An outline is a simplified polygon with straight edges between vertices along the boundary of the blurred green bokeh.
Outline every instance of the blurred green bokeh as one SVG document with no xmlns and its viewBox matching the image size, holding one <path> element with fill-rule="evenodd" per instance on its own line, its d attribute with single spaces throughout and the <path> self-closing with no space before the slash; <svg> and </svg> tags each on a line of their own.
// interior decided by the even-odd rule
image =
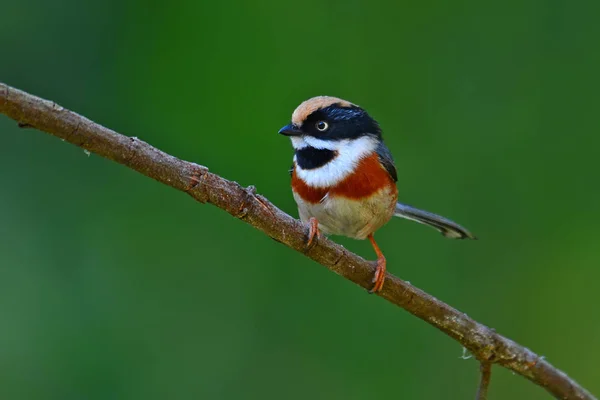
<svg viewBox="0 0 600 400">
<path fill-rule="evenodd" d="M 117 131 L 140 138 L 176 156 L 208 166 L 214 172 L 245 185 L 253 185 L 282 209 L 297 216 L 289 185 L 290 143 L 276 133 L 300 101 L 318 94 L 336 95 L 360 104 L 378 119 L 398 164 L 400 200 L 453 218 L 480 236 L 479 242 L 452 242 L 417 224 L 395 219 L 377 235 L 391 271 L 539 353 L 598 395 L 600 391 L 600 306 L 599 183 L 600 3 L 591 1 L 421 2 L 205 2 L 182 0 L 161 6 L 142 1 L 0 0 L 0 81 L 55 101 Z M 0 399 L 466 399 L 474 397 L 478 376 L 477 362 L 460 359 L 461 346 L 426 324 L 357 287 L 222 212 L 123 167 L 34 130 L 19 130 L 14 122 L 0 116 Z M 548 393 L 498 367 L 494 370 L 490 399 L 548 399 Z M 374 257 L 368 243 L 339 238 L 340 243 L 366 257 Z"/>
</svg>

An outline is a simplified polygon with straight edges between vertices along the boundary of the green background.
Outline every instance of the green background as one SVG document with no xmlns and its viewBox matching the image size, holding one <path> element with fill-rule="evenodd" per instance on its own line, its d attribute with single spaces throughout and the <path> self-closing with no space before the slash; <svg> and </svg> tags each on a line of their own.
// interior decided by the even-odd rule
<svg viewBox="0 0 600 400">
<path fill-rule="evenodd" d="M 599 182 L 600 3 L 591 1 L 403 1 L 209 2 L 182 0 L 161 4 L 141 1 L 0 0 L 0 81 L 55 101 L 117 131 L 140 138 L 176 156 L 208 166 L 214 172 L 245 185 L 253 185 L 283 210 L 298 215 L 289 189 L 290 142 L 276 133 L 303 99 L 322 94 L 341 96 L 366 108 L 382 124 L 385 140 L 397 159 L 400 200 L 455 219 L 480 237 L 479 241 L 451 241 L 417 224 L 395 219 L 376 235 L 392 272 L 539 353 L 596 394 L 600 394 Z M 18 129 L 13 121 L 1 117 L 0 130 L 0 399 L 473 399 L 479 374 L 476 361 L 460 359 L 461 345 L 416 318 L 344 280 L 216 208 L 194 202 L 189 197 L 123 167 L 37 131 Z M 544 390 L 503 369 L 495 367 L 489 399 L 549 399 Z M 368 258 L 375 257 L 369 243 L 336 238 L 341 244 Z"/>
</svg>

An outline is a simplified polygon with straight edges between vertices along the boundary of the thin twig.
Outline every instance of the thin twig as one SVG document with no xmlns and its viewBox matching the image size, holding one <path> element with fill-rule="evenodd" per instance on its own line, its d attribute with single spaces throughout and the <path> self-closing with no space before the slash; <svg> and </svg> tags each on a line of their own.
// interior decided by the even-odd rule
<svg viewBox="0 0 600 400">
<path fill-rule="evenodd" d="M 136 138 L 124 136 L 60 106 L 53 102 L 42 99 L 0 83 L 0 112 L 25 126 L 31 126 L 72 143 L 86 150 L 115 161 L 176 189 L 186 192 L 198 201 L 211 203 L 258 229 L 277 241 L 307 256 L 345 278 L 367 289 L 371 288 L 375 265 L 326 238 L 320 238 L 312 248 L 305 252 L 306 228 L 297 220 L 280 210 L 266 199 L 254 192 L 208 171 L 206 167 L 184 161 L 163 152 Z M 543 387 L 558 399 L 582 399 L 591 400 L 596 399 L 575 381 L 530 350 L 498 334 L 493 330 L 395 276 L 388 274 L 383 289 L 378 295 L 429 323 L 457 341 L 478 359 L 497 364 L 509 369 Z"/>
<path fill-rule="evenodd" d="M 480 381 L 476 397 L 476 400 L 487 400 L 488 389 L 491 377 L 492 364 L 488 362 L 481 362 L 480 366 L 480 370 L 481 374 Z"/>
</svg>

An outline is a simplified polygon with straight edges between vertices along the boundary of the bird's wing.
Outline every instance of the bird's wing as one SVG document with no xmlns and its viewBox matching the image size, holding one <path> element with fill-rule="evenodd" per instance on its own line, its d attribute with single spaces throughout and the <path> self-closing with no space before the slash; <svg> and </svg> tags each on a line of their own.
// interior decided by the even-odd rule
<svg viewBox="0 0 600 400">
<path fill-rule="evenodd" d="M 378 153 L 379 160 L 384 167 L 396 183 L 397 179 L 397 173 L 394 162 L 393 158 L 390 151 L 385 144 L 381 141 L 378 145 L 376 149 L 377 155 Z"/>
</svg>

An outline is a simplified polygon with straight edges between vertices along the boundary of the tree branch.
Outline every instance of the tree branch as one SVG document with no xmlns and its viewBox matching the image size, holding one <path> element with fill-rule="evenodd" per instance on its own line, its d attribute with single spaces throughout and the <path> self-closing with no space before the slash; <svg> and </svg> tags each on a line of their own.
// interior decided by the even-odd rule
<svg viewBox="0 0 600 400">
<path fill-rule="evenodd" d="M 476 400 L 487 400 L 487 396 L 489 384 L 490 383 L 491 375 L 492 364 L 488 362 L 483 362 L 483 360 L 480 364 L 480 369 L 481 375 L 480 382 L 476 396 Z"/>
<path fill-rule="evenodd" d="M 42 99 L 0 83 L 0 112 L 16 121 L 22 126 L 36 128 L 74 144 L 84 149 L 124 165 L 158 181 L 188 194 L 201 203 L 210 203 L 253 226 L 272 238 L 305 255 L 341 276 L 369 290 L 376 266 L 326 238 L 321 239 L 306 251 L 306 227 L 255 192 L 253 187 L 246 188 L 210 172 L 206 167 L 184 161 L 165 153 L 134 137 L 124 136 L 91 121 L 50 101 Z M 594 399 L 596 398 L 564 373 L 530 350 L 498 334 L 493 330 L 395 276 L 388 274 L 383 289 L 378 295 L 432 325 L 457 341 L 485 365 L 497 364 L 513 371 L 543 387 L 558 399 Z"/>
</svg>

